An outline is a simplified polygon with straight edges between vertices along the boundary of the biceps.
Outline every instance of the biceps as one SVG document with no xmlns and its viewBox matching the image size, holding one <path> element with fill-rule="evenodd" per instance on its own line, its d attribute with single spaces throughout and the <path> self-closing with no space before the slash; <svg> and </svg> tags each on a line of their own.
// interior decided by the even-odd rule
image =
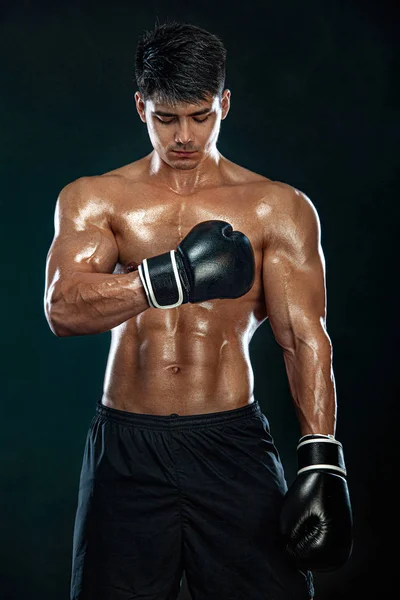
<svg viewBox="0 0 400 600">
<path fill-rule="evenodd" d="M 276 340 L 284 349 L 295 349 L 300 340 L 314 338 L 325 330 L 326 306 L 325 265 L 322 249 L 321 248 L 304 262 L 297 261 L 283 252 L 276 251 L 265 254 L 263 264 L 263 280 L 266 308 L 271 327 Z"/>
<path fill-rule="evenodd" d="M 86 230 L 70 232 L 66 234 L 56 236 L 48 252 L 46 267 L 46 296 L 49 290 L 53 292 L 56 284 L 65 280 L 75 273 L 82 272 L 112 273 L 118 260 L 118 247 L 112 232 L 108 233 L 94 226 Z"/>
</svg>

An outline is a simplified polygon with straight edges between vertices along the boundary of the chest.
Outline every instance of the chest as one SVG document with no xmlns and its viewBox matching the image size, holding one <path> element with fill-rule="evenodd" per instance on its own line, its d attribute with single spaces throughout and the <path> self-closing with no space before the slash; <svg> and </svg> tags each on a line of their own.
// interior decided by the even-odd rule
<svg viewBox="0 0 400 600">
<path fill-rule="evenodd" d="M 157 255 L 175 248 L 196 224 L 209 220 L 221 220 L 230 223 L 234 229 L 242 232 L 248 237 L 252 245 L 256 260 L 256 267 L 260 267 L 265 236 L 265 217 L 261 217 L 256 198 L 234 185 L 227 189 L 215 189 L 198 193 L 188 196 L 181 196 L 173 193 L 143 190 L 133 190 L 132 195 L 120 197 L 112 216 L 112 227 L 119 249 L 119 265 L 122 270 L 132 270 L 145 258 Z"/>
</svg>

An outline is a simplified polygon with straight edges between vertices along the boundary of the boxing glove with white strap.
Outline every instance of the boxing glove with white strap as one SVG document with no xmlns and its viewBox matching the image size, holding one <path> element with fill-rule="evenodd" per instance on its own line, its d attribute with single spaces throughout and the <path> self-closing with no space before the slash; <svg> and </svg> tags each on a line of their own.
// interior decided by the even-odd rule
<svg viewBox="0 0 400 600">
<path fill-rule="evenodd" d="M 207 300 L 227 298 L 234 299 L 246 294 L 253 286 L 255 274 L 255 260 L 251 243 L 243 233 L 234 230 L 229 223 L 218 220 L 210 220 L 196 224 L 178 246 L 176 251 L 172 250 L 144 260 L 138 267 L 139 275 L 147 296 L 150 307 L 162 309 L 174 308 L 189 302 L 196 303 Z"/>
<path fill-rule="evenodd" d="M 342 445 L 332 435 L 310 434 L 300 438 L 297 448 L 298 458 L 298 469 L 297 476 L 285 496 L 280 521 L 281 531 L 287 552 L 300 568 L 318 571 L 329 571 L 337 569 L 345 563 L 351 555 L 352 545 L 352 512 L 346 477 L 346 469 L 344 461 Z"/>
</svg>

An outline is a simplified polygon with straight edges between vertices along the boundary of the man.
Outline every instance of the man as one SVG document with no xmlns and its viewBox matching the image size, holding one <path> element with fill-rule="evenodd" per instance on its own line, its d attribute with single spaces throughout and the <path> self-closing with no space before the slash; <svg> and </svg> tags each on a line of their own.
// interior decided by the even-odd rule
<svg viewBox="0 0 400 600">
<path fill-rule="evenodd" d="M 300 191 L 240 167 L 221 155 L 216 146 L 220 126 L 230 107 L 230 90 L 224 89 L 226 50 L 217 36 L 191 25 L 172 23 L 160 25 L 140 38 L 136 58 L 136 108 L 148 131 L 153 151 L 142 159 L 99 176 L 79 178 L 60 191 L 55 214 L 55 235 L 47 258 L 45 308 L 50 327 L 57 336 L 88 335 L 111 330 L 112 336 L 103 395 L 89 428 L 83 460 L 73 543 L 71 600 L 174 599 L 178 594 L 184 569 L 192 600 L 310 599 L 314 595 L 311 569 L 335 569 L 347 560 L 351 546 L 351 516 L 341 444 L 335 440 L 336 404 L 331 345 L 326 328 L 325 268 L 317 213 L 311 201 Z M 268 317 L 277 342 L 281 345 L 302 436 L 299 446 L 299 474 L 288 492 L 278 451 L 271 436 L 268 422 L 253 394 L 253 373 L 249 358 L 249 343 L 255 331 Z"/>
</svg>

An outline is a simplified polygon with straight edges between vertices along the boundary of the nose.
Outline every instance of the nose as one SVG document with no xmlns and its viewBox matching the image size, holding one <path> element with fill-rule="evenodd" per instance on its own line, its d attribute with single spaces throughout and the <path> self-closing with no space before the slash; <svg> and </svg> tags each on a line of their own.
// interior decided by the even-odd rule
<svg viewBox="0 0 400 600">
<path fill-rule="evenodd" d="M 185 145 L 192 141 L 191 133 L 189 128 L 189 124 L 187 120 L 183 119 L 181 123 L 180 121 L 179 127 L 175 134 L 175 143 Z"/>
</svg>

